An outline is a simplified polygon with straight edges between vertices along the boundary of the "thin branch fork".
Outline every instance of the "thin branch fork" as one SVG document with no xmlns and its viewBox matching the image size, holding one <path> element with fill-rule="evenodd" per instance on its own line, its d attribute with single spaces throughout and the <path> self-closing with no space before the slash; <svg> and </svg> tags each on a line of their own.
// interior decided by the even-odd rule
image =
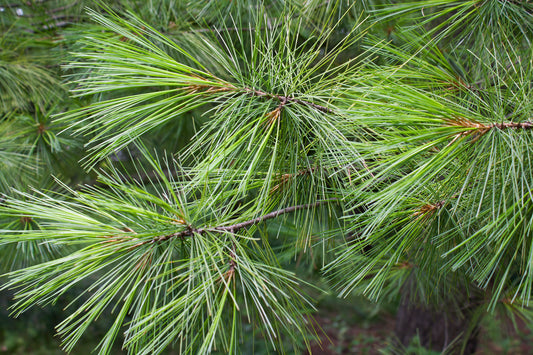
<svg viewBox="0 0 533 355">
<path fill-rule="evenodd" d="M 278 95 L 257 90 L 248 88 L 245 88 L 244 91 L 249 94 L 253 96 L 264 97 L 271 99 L 275 99 L 280 101 L 283 105 L 288 102 L 290 102 L 302 105 L 311 107 L 319 111 L 326 113 L 334 113 L 330 108 L 313 103 L 303 100 L 288 96 Z"/>
<path fill-rule="evenodd" d="M 230 92 L 243 92 L 248 95 L 267 98 L 268 99 L 276 100 L 280 102 L 279 107 L 270 113 L 274 116 L 279 116 L 281 110 L 288 102 L 310 107 L 319 111 L 332 114 L 334 111 L 327 107 L 293 97 L 274 94 L 250 88 L 238 88 L 228 83 L 221 83 L 221 86 L 194 84 L 182 88 L 193 93 L 200 91 L 207 93 Z M 202 80 L 208 81 L 207 79 L 194 75 L 193 76 Z"/>
<path fill-rule="evenodd" d="M 225 233 L 230 233 L 232 234 L 242 229 L 258 224 L 267 220 L 272 219 L 284 214 L 306 209 L 313 208 L 325 203 L 339 200 L 336 198 L 329 199 L 318 201 L 314 203 L 298 205 L 289 207 L 275 211 L 253 219 L 239 223 L 227 226 L 208 227 L 200 228 L 194 228 L 189 225 L 185 230 L 167 235 L 158 237 L 148 241 L 145 241 L 136 245 L 139 246 L 150 243 L 157 243 L 176 238 L 181 238 L 190 237 L 196 234 L 204 234 L 208 232 Z"/>
</svg>

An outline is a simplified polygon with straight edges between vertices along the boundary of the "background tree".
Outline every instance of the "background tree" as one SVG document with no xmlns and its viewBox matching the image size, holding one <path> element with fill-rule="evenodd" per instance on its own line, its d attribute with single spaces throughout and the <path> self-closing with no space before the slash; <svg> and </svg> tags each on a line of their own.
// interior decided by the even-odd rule
<svg viewBox="0 0 533 355">
<path fill-rule="evenodd" d="M 85 293 L 71 303 L 71 315 L 57 327 L 67 350 L 71 350 L 92 322 L 110 311 L 113 319 L 97 350 L 108 354 L 118 334 L 124 333 L 124 347 L 131 353 L 157 353 L 171 345 L 182 352 L 238 351 L 247 322 L 274 348 L 309 348 L 315 330 L 309 315 L 314 306 L 304 293 L 305 282 L 286 269 L 285 262 L 301 254 L 320 267 L 340 296 L 363 294 L 375 301 L 402 299 L 398 317 L 398 339 L 405 344 L 419 332 L 422 344 L 440 350 L 474 352 L 480 319 L 501 310 L 527 317 L 531 293 L 531 221 L 533 208 L 531 191 L 532 65 L 531 33 L 533 4 L 517 1 L 374 1 L 348 2 L 296 1 L 114 2 L 84 11 L 82 2 L 49 1 L 3 5 L 1 12 L 4 31 L 1 56 L 2 158 L 1 250 L 8 279 L 3 288 L 16 290 L 15 315 L 37 304 L 54 303 L 75 286 L 83 288 Z M 87 175 L 73 165 L 79 160 Z"/>
</svg>

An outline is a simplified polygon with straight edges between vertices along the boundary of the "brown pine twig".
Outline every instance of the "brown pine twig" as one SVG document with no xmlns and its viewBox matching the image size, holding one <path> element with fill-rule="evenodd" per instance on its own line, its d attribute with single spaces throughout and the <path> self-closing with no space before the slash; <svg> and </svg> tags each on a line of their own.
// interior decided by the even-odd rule
<svg viewBox="0 0 533 355">
<path fill-rule="evenodd" d="M 227 226 L 206 227 L 200 228 L 195 228 L 190 225 L 188 225 L 186 229 L 182 231 L 158 237 L 138 243 L 134 246 L 136 247 L 151 243 L 157 243 L 177 238 L 193 237 L 196 234 L 204 234 L 208 232 L 223 233 L 229 233 L 233 234 L 241 229 L 243 229 L 277 217 L 281 215 L 297 211 L 299 210 L 313 208 L 325 203 L 339 200 L 336 198 L 332 198 L 313 203 L 293 206 L 271 212 L 262 216 L 246 221 Z"/>
</svg>

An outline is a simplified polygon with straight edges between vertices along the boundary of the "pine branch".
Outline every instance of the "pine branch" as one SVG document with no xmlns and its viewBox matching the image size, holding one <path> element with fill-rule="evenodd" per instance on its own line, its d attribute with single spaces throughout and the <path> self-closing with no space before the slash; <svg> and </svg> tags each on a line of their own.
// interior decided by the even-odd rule
<svg viewBox="0 0 533 355">
<path fill-rule="evenodd" d="M 310 107 L 325 113 L 334 113 L 334 111 L 327 107 L 303 100 L 290 96 L 286 96 L 270 93 L 255 89 L 244 87 L 246 88 L 238 88 L 230 84 L 224 86 L 196 85 L 192 84 L 183 88 L 194 93 L 200 90 L 209 94 L 221 92 L 227 92 L 231 91 L 238 92 L 240 91 L 252 96 L 263 97 L 269 99 L 280 101 L 279 110 L 289 102 Z M 205 78 L 197 77 L 203 80 L 208 81 Z"/>
<path fill-rule="evenodd" d="M 225 232 L 234 232 L 239 230 L 265 221 L 271 219 L 275 218 L 283 214 L 290 213 L 299 210 L 311 208 L 316 207 L 324 203 L 339 200 L 336 198 L 332 198 L 322 201 L 318 201 L 314 203 L 294 206 L 289 207 L 269 213 L 251 220 L 228 226 L 220 226 L 215 228 L 216 231 Z"/>
<path fill-rule="evenodd" d="M 460 137 L 469 135 L 474 133 L 476 141 L 480 136 L 485 134 L 491 130 L 495 128 L 503 130 L 506 129 L 522 129 L 527 130 L 533 128 L 533 122 L 529 121 L 519 122 L 507 122 L 488 124 L 484 124 L 472 121 L 468 119 L 464 118 L 458 118 L 455 120 L 449 120 L 450 125 L 463 127 L 468 128 L 472 128 L 472 131 L 466 131 L 456 134 L 455 137 L 450 144 L 456 141 Z"/>
<path fill-rule="evenodd" d="M 311 107 L 322 112 L 327 113 L 332 113 L 334 111 L 324 106 L 319 105 L 308 101 L 302 100 L 289 96 L 283 96 L 265 92 L 258 90 L 247 88 L 243 89 L 252 96 L 265 97 L 270 99 L 274 99 L 279 100 L 283 105 L 287 102 L 291 102 L 302 105 Z"/>
<path fill-rule="evenodd" d="M 497 123 L 490 125 L 491 128 L 508 129 L 508 128 L 517 129 L 532 129 L 533 127 L 533 122 L 527 121 L 523 122 L 511 122 Z"/>
<path fill-rule="evenodd" d="M 234 233 L 239 230 L 245 228 L 258 224 L 267 220 L 272 219 L 284 214 L 294 212 L 299 210 L 312 208 L 328 202 L 337 201 L 339 200 L 336 198 L 331 198 L 313 203 L 293 206 L 278 210 L 256 218 L 246 221 L 228 226 L 223 226 L 200 228 L 196 229 L 189 225 L 186 230 L 167 235 L 152 239 L 152 240 L 139 243 L 134 247 L 136 247 L 150 243 L 156 243 L 168 240 L 174 238 L 181 238 L 193 236 L 195 234 L 204 234 L 208 232 L 212 232 L 225 233 L 225 232 Z"/>
</svg>

